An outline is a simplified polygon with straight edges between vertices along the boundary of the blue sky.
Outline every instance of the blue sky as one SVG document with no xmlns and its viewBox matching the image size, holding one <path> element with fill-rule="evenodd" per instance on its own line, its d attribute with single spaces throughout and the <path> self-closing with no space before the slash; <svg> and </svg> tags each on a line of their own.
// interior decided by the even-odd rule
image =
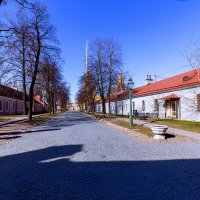
<svg viewBox="0 0 200 200">
<path fill-rule="evenodd" d="M 52 23 L 56 26 L 62 52 L 62 56 L 65 61 L 63 68 L 63 73 L 66 79 L 71 85 L 72 101 L 77 90 L 77 85 L 78 77 L 83 73 L 85 65 L 85 40 L 92 41 L 98 37 L 112 37 L 120 42 L 123 50 L 124 64 L 124 69 L 128 71 L 133 76 L 136 87 L 144 84 L 144 80 L 147 74 L 156 75 L 160 75 L 160 77 L 168 77 L 181 72 L 192 69 L 188 67 L 183 68 L 188 63 L 184 56 L 186 48 L 191 41 L 197 40 L 200 36 L 200 0 L 61 0 L 57 1 L 53 0 L 42 0 L 47 4 Z"/>
</svg>

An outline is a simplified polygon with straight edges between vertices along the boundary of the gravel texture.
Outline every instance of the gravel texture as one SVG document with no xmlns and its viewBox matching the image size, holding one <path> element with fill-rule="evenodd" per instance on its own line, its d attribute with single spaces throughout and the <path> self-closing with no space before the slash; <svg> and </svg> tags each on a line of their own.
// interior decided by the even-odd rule
<svg viewBox="0 0 200 200">
<path fill-rule="evenodd" d="M 0 145 L 0 199 L 5 200 L 30 200 L 34 199 L 41 200 L 57 200 L 61 199 L 68 200 L 94 200 L 92 199 L 105 200 L 146 199 L 151 200 L 162 199 L 195 200 L 200 198 L 200 142 L 168 143 L 143 143 L 89 117 L 83 114 L 75 112 L 67 112 L 30 133 L 23 136 L 4 145 Z"/>
</svg>

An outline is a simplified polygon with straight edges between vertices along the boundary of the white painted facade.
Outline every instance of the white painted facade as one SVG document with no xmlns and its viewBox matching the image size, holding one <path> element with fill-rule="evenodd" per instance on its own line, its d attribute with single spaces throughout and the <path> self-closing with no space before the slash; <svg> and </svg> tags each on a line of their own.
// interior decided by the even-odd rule
<svg viewBox="0 0 200 200">
<path fill-rule="evenodd" d="M 183 120 L 187 120 L 200 121 L 200 112 L 197 108 L 197 95 L 200 94 L 200 85 L 197 85 L 189 87 L 181 88 L 163 92 L 148 94 L 149 95 L 134 96 L 134 93 L 133 95 L 132 104 L 133 110 L 137 110 L 137 111 L 139 115 L 143 115 L 162 118 L 174 118 Z M 130 99 L 126 99 L 122 101 L 117 101 L 117 114 L 129 115 L 130 111 Z M 174 94 L 181 98 L 177 99 L 174 99 L 170 101 L 164 98 L 167 96 L 171 95 Z M 116 114 L 116 104 L 115 102 L 111 102 L 111 113 Z M 96 107 L 96 111 L 98 112 L 102 112 L 102 108 L 101 104 L 97 104 Z M 106 113 L 108 113 L 108 103 L 106 103 Z M 156 109 L 155 102 L 157 98 L 157 111 Z M 123 104 L 123 108 L 122 110 L 122 106 Z"/>
</svg>

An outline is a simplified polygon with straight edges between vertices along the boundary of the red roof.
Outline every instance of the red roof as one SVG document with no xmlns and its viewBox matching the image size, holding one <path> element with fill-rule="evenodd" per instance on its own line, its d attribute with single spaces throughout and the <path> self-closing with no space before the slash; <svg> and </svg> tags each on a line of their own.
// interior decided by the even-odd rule
<svg viewBox="0 0 200 200">
<path fill-rule="evenodd" d="M 177 89 L 200 84 L 200 82 L 198 76 L 198 70 L 191 70 L 191 71 L 180 74 L 169 78 L 142 86 L 134 89 L 134 96 L 137 96 L 149 94 L 164 91 L 169 91 L 175 89 Z"/>
<path fill-rule="evenodd" d="M 40 105 L 44 105 L 44 103 L 38 96 L 34 96 L 34 100 L 38 102 L 36 103 L 42 104 Z"/>
<path fill-rule="evenodd" d="M 138 96 L 151 94 L 159 92 L 170 91 L 176 89 L 178 89 L 191 86 L 200 84 L 199 76 L 200 74 L 198 76 L 198 69 L 194 70 L 192 70 L 175 76 L 165 79 L 136 88 L 133 89 L 133 96 L 136 97 Z M 117 95 L 112 95 L 111 97 L 111 101 L 117 100 L 121 100 L 127 97 L 128 96 L 128 92 L 126 91 L 122 93 Z M 164 98 L 181 98 L 174 94 L 173 94 L 166 97 Z M 107 103 L 108 102 L 108 98 L 106 98 Z"/>
<path fill-rule="evenodd" d="M 165 96 L 164 99 L 180 99 L 180 97 L 175 94 L 170 94 L 172 95 Z"/>
<path fill-rule="evenodd" d="M 4 85 L 1 85 L 0 83 L 0 96 L 2 96 L 15 99 L 19 100 L 23 100 L 23 93 L 12 88 L 8 87 Z"/>
</svg>

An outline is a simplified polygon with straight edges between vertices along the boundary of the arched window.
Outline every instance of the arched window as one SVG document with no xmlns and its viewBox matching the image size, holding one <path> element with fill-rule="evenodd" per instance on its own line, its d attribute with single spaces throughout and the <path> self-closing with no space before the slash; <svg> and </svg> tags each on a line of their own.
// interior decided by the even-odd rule
<svg viewBox="0 0 200 200">
<path fill-rule="evenodd" d="M 142 100 L 142 111 L 145 111 L 145 102 L 146 101 Z"/>
<path fill-rule="evenodd" d="M 158 111 L 159 107 L 158 99 L 154 99 L 154 111 Z"/>
<path fill-rule="evenodd" d="M 197 111 L 200 111 L 200 95 L 199 93 L 196 97 L 197 103 Z"/>
</svg>

